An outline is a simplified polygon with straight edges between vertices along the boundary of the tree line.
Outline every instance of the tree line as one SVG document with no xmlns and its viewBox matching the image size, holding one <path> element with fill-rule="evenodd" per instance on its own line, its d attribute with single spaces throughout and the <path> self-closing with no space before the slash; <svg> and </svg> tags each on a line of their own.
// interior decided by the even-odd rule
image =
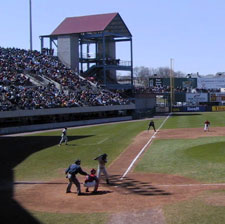
<svg viewBox="0 0 225 224">
<path fill-rule="evenodd" d="M 134 77 L 138 83 L 139 83 L 142 85 L 147 87 L 148 85 L 148 81 L 150 77 L 161 78 L 166 78 L 170 77 L 171 69 L 167 67 L 151 68 L 143 66 L 139 66 L 141 67 L 134 67 L 133 72 Z M 174 77 L 186 77 L 186 74 L 180 71 L 172 71 Z"/>
</svg>

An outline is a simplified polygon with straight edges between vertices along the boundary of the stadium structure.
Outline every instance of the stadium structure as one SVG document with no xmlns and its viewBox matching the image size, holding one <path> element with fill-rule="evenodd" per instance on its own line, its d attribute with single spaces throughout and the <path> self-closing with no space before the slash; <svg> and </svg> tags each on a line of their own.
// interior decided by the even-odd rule
<svg viewBox="0 0 225 224">
<path fill-rule="evenodd" d="M 50 53 L 52 51 L 54 43 L 57 48 L 57 55 L 62 62 L 68 67 L 82 74 L 81 75 L 90 79 L 97 79 L 101 84 L 108 88 L 119 89 L 117 88 L 129 89 L 133 87 L 133 64 L 132 41 L 132 36 L 126 25 L 119 14 L 120 13 L 111 13 L 107 14 L 94 15 L 86 16 L 65 18 L 59 26 L 49 35 L 40 36 L 41 42 L 41 50 L 46 49 L 44 46 L 44 39 L 49 39 L 50 46 L 49 47 Z M 125 61 L 117 57 L 117 50 L 116 43 L 128 42 L 130 46 L 130 49 L 128 53 L 129 59 Z M 130 84 L 125 85 L 117 85 L 116 70 L 129 71 L 130 75 Z"/>
<path fill-rule="evenodd" d="M 82 125 L 121 121 L 144 117 L 150 117 L 155 113 L 163 113 L 185 111 L 218 111 L 225 110 L 225 94 L 223 90 L 225 86 L 225 79 L 221 77 L 215 78 L 192 77 L 184 78 L 161 78 L 156 76 L 149 78 L 149 87 L 145 89 L 134 87 L 133 64 L 132 35 L 119 13 L 104 14 L 65 18 L 53 31 L 50 35 L 41 35 L 41 52 L 24 50 L 15 48 L 9 49 L 0 48 L 0 119 L 1 125 L 0 134 L 5 134 L 49 129 Z M 129 43 L 128 60 L 123 60 L 117 56 L 118 48 L 117 43 Z M 126 84 L 119 83 L 117 79 L 117 71 L 126 71 Z M 49 44 L 45 47 L 46 39 Z"/>
<path fill-rule="evenodd" d="M 225 79 L 221 77 L 213 78 L 202 77 L 192 78 L 191 77 L 185 78 L 173 78 L 173 81 L 171 83 L 171 78 L 159 78 L 153 77 L 149 79 L 149 89 L 154 91 L 156 99 L 156 103 L 155 107 L 157 112 L 170 112 L 168 111 L 177 112 L 187 112 L 221 111 L 225 111 L 225 94 L 224 90 L 225 86 Z"/>
<path fill-rule="evenodd" d="M 132 92 L 133 88 L 133 66 L 132 43 L 132 36 L 126 25 L 118 13 L 105 14 L 86 16 L 67 18 L 49 35 L 44 35 L 40 36 L 41 44 L 41 53 L 36 51 L 32 52 L 18 49 L 7 49 L 1 48 L 2 68 L 1 96 L 0 115 L 1 128 L 0 134 L 4 134 L 22 132 L 80 125 L 126 120 L 131 120 L 135 115 L 136 108 L 144 106 L 136 106 L 133 95 L 122 97 L 118 90 L 127 90 Z M 122 43 L 126 42 L 130 44 L 130 49 L 128 52 L 130 59 L 124 61 L 116 57 L 116 43 Z M 130 83 L 122 85 L 117 82 L 116 73 L 118 70 L 127 71 L 130 75 Z M 49 39 L 49 46 L 45 48 L 44 44 L 46 38 Z M 53 44 L 56 48 L 56 52 L 57 56 L 55 56 Z M 8 63 L 16 68 L 7 67 Z M 94 54 L 91 54 L 90 49 L 94 50 Z"/>
</svg>

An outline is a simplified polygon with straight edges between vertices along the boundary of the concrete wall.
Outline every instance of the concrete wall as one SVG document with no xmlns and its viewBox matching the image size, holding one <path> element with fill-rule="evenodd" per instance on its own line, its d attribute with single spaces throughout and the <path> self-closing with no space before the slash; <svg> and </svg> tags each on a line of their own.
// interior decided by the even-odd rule
<svg viewBox="0 0 225 224">
<path fill-rule="evenodd" d="M 141 95 L 137 97 L 136 98 L 135 100 L 136 110 L 146 110 L 150 109 L 155 108 L 156 104 L 156 100 L 155 95 Z"/>
<path fill-rule="evenodd" d="M 20 133 L 37 131 L 44 130 L 54 129 L 66 127 L 73 127 L 87 125 L 99 124 L 106 123 L 115 122 L 132 120 L 132 118 L 131 116 L 128 116 L 124 117 L 109 118 L 90 120 L 80 121 L 66 122 L 56 123 L 42 124 L 36 125 L 22 126 L 5 128 L 1 128 L 0 131 L 0 135 L 4 135 L 11 134 Z"/>
<path fill-rule="evenodd" d="M 67 67 L 72 69 L 76 71 L 79 71 L 79 40 L 78 35 L 65 35 L 63 36 L 59 36 L 57 41 L 58 43 L 58 47 L 57 54 L 59 58 Z"/>
<path fill-rule="evenodd" d="M 105 106 L 87 107 L 83 107 L 65 108 L 45 109 L 30 110 L 26 110 L 8 111 L 0 111 L 0 118 L 20 117 L 35 116 L 49 115 L 60 114 L 82 113 L 93 112 L 102 112 L 106 111 L 123 110 L 133 110 L 135 109 L 135 105 L 133 104 L 129 105 L 125 105 Z"/>
</svg>

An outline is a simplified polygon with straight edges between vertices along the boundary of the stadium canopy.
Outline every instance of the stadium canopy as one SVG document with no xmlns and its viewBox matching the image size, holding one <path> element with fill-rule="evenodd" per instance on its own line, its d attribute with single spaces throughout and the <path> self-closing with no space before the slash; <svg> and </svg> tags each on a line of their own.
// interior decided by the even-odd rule
<svg viewBox="0 0 225 224">
<path fill-rule="evenodd" d="M 100 33 L 105 32 L 117 34 L 123 36 L 131 37 L 132 36 L 130 32 L 119 14 L 120 13 L 110 13 L 106 14 L 92 15 L 76 17 L 71 17 L 65 18 L 62 22 L 50 35 L 50 36 L 54 36 L 71 34 L 92 33 Z"/>
<path fill-rule="evenodd" d="M 131 33 L 124 22 L 119 13 L 108 13 L 104 14 L 90 15 L 65 18 L 53 31 L 50 35 L 44 35 L 40 36 L 41 44 L 41 52 L 54 52 L 53 48 L 53 44 L 55 45 L 59 59 L 68 67 L 78 72 L 87 78 L 92 78 L 94 77 L 102 82 L 108 88 L 133 88 L 133 50 L 132 37 Z M 117 86 L 117 70 L 127 71 L 130 75 L 130 84 Z M 125 60 L 117 57 L 117 49 L 122 45 L 116 45 L 117 42 L 125 42 L 129 43 Z M 49 48 L 44 48 L 44 38 L 49 38 Z"/>
</svg>

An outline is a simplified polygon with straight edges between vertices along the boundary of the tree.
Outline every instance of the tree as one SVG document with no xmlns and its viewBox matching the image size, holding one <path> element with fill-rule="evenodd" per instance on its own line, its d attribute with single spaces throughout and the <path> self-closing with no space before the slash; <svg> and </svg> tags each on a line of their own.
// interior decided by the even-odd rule
<svg viewBox="0 0 225 224">
<path fill-rule="evenodd" d="M 140 67 L 135 67 L 134 70 L 134 75 L 136 76 L 137 82 L 145 87 L 149 86 L 148 85 L 148 81 L 150 76 L 150 69 L 146 67 L 142 66 Z"/>
<path fill-rule="evenodd" d="M 170 77 L 170 68 L 166 67 L 161 67 L 154 69 L 155 68 L 150 68 L 142 66 L 140 67 L 135 67 L 133 71 L 134 73 L 134 75 L 139 82 L 139 83 L 144 85 L 144 86 L 148 85 L 148 79 L 151 77 L 155 77 L 166 78 Z M 173 73 L 174 77 L 185 77 L 185 74 L 183 72 L 179 71 L 175 72 L 174 70 Z"/>
</svg>

